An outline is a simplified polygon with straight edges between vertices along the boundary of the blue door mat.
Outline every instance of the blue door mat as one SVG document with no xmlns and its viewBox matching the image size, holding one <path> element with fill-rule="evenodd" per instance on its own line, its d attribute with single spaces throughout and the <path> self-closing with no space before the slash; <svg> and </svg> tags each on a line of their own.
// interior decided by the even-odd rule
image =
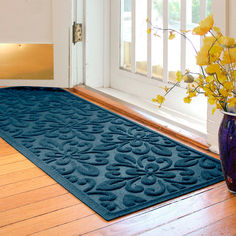
<svg viewBox="0 0 236 236">
<path fill-rule="evenodd" d="M 214 184 L 223 180 L 220 161 L 162 135 L 145 127 L 87 101 L 60 88 L 26 87 L 0 88 L 0 136 L 7 142 L 50 176 L 61 185 L 105 219 L 110 220 L 142 209 L 202 188 Z"/>
</svg>

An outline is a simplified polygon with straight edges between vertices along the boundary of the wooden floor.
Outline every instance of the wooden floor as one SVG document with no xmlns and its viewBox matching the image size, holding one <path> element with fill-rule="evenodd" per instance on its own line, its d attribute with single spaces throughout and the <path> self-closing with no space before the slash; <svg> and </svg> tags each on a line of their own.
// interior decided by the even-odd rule
<svg viewBox="0 0 236 236">
<path fill-rule="evenodd" d="M 16 236 L 23 235 L 81 235 L 120 235 L 124 236 L 129 235 L 194 235 L 236 235 L 236 199 L 235 195 L 229 193 L 224 182 L 219 183 L 214 185 L 191 193 L 120 218 L 108 222 L 104 220 L 43 172 L 8 144 L 4 140 L 0 139 L 0 235 L 12 235 Z"/>
</svg>

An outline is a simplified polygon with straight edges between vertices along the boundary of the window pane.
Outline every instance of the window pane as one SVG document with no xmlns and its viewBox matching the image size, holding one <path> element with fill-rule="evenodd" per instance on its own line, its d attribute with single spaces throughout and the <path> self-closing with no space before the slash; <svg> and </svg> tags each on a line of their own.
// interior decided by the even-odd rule
<svg viewBox="0 0 236 236">
<path fill-rule="evenodd" d="M 198 0 L 190 0 L 186 1 L 186 20 L 187 26 L 186 24 L 186 29 L 191 30 L 197 26 L 199 24 L 200 20 L 200 1 Z M 187 40 L 186 42 L 186 69 L 188 69 L 192 72 L 196 72 L 197 73 L 199 72 L 199 68 L 196 64 L 196 57 L 195 59 L 196 53 L 191 45 Z M 199 51 L 200 47 L 200 38 L 199 36 L 195 36 L 190 33 L 188 33 L 187 36 L 192 42 L 194 45 L 197 51 Z"/>
<path fill-rule="evenodd" d="M 176 77 L 175 75 L 177 70 L 180 70 L 181 46 L 180 48 L 181 42 L 181 40 L 180 35 L 176 34 L 176 36 L 173 40 L 169 40 L 168 43 L 168 80 L 172 82 L 176 82 Z M 169 0 L 168 3 L 168 28 L 180 31 L 180 0 Z"/>
<path fill-rule="evenodd" d="M 198 24 L 200 21 L 200 0 L 189 0 L 185 2 L 187 3 L 186 4 L 187 8 L 186 6 L 187 10 L 186 8 L 187 23 L 192 24 Z"/>
<path fill-rule="evenodd" d="M 211 14 L 212 8 L 212 0 L 207 0 L 207 7 L 206 14 L 207 16 Z"/>
<path fill-rule="evenodd" d="M 136 48 L 136 72 L 143 74 L 147 74 L 147 32 L 146 34 L 147 29 L 147 25 L 146 21 L 147 17 L 147 1 L 141 0 L 136 0 Z"/>
<path fill-rule="evenodd" d="M 131 10 L 132 6 L 131 4 L 131 0 L 121 0 L 121 29 L 120 33 L 121 37 L 120 48 L 120 66 L 125 69 L 131 70 L 131 50 L 132 30 L 132 23 Z"/>
<path fill-rule="evenodd" d="M 160 37 L 152 35 L 152 76 L 158 78 L 163 78 L 163 35 L 161 31 L 158 31 L 158 35 L 160 32 Z M 163 0 L 153 0 L 152 5 L 152 21 L 154 25 L 159 27 L 162 28 L 163 26 Z"/>
</svg>

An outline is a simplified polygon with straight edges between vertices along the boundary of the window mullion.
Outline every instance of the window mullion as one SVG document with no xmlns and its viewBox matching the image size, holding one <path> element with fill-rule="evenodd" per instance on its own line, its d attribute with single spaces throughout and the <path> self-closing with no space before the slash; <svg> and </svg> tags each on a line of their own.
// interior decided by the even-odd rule
<svg viewBox="0 0 236 236">
<path fill-rule="evenodd" d="M 147 77 L 150 78 L 152 77 L 152 34 L 148 34 L 147 43 Z M 148 0 L 147 5 L 147 15 L 151 22 L 152 22 L 152 0 Z M 147 28 L 149 28 L 150 27 L 148 23 L 147 24 Z"/>
<path fill-rule="evenodd" d="M 181 37 L 181 56 L 180 54 L 181 58 L 181 69 L 182 73 L 184 73 L 186 66 L 186 39 L 183 37 Z M 181 0 L 181 28 L 182 30 L 186 30 L 186 0 Z"/>
<path fill-rule="evenodd" d="M 200 20 L 203 20 L 206 16 L 206 8 L 207 4 L 206 6 L 207 2 L 206 0 L 200 0 Z"/>
<path fill-rule="evenodd" d="M 205 0 L 200 0 L 200 20 L 203 20 L 206 16 L 206 7 L 207 1 Z M 201 47 L 203 43 L 203 38 L 201 37 L 200 42 Z"/>
<path fill-rule="evenodd" d="M 166 30 L 163 33 L 163 82 L 167 83 L 168 81 L 168 31 Z M 168 1 L 163 0 L 163 28 L 165 29 L 169 28 L 168 27 Z"/>
<path fill-rule="evenodd" d="M 131 51 L 131 70 L 134 74 L 136 71 L 136 55 L 135 51 L 136 39 L 136 0 L 132 0 L 132 34 Z"/>
</svg>

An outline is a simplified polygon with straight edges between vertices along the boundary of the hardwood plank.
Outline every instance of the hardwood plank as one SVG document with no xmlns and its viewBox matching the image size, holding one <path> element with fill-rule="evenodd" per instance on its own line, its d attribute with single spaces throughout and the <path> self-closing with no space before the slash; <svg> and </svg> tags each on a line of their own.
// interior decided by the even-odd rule
<svg viewBox="0 0 236 236">
<path fill-rule="evenodd" d="M 157 208 L 148 212 L 146 211 L 140 211 L 136 213 L 133 213 L 125 217 L 123 217 L 107 222 L 99 216 L 94 215 L 66 224 L 39 233 L 39 235 L 54 235 L 58 234 L 61 235 L 66 234 L 70 235 L 77 234 L 84 234 L 89 233 L 92 235 L 134 235 L 143 230 L 149 228 L 154 227 L 179 218 L 185 215 L 191 214 L 193 212 L 198 211 L 204 208 L 233 197 L 228 191 L 224 185 L 222 185 L 218 188 L 209 190 L 209 191 L 196 195 L 163 207 Z"/>
<path fill-rule="evenodd" d="M 0 166 L 16 162 L 28 160 L 23 155 L 19 153 L 13 153 L 15 154 L 5 155 L 1 155 L 0 158 Z"/>
<path fill-rule="evenodd" d="M 58 184 L 54 184 L 49 186 L 36 189 L 26 192 L 21 193 L 4 198 L 3 197 L 0 201 L 0 212 L 6 211 L 9 210 L 20 207 L 40 201 L 58 196 L 68 193 L 68 191 Z"/>
<path fill-rule="evenodd" d="M 46 175 L 42 170 L 37 167 L 33 167 L 28 169 L 14 172 L 3 175 L 0 175 L 0 186 L 1 186 L 5 185 L 22 181 L 29 179 L 30 179 L 41 176 Z"/>
<path fill-rule="evenodd" d="M 143 235 L 147 236 L 152 235 L 170 235 L 170 233 L 174 235 L 181 235 L 188 234 L 195 230 L 199 229 L 220 220 L 221 219 L 230 216 L 235 213 L 236 209 L 236 197 L 232 197 L 232 198 L 214 205 L 210 207 L 203 209 L 197 212 L 178 219 L 169 223 L 153 229 L 149 231 L 145 232 L 143 232 Z"/>
<path fill-rule="evenodd" d="M 5 235 L 9 236 L 10 235 L 15 235 L 19 236 L 23 235 L 27 235 L 35 233 L 53 227 L 78 219 L 83 218 L 92 214 L 93 214 L 93 211 L 83 204 L 78 204 L 73 206 L 62 209 L 46 214 L 42 215 L 26 220 L 16 223 L 0 228 L 0 234 L 1 236 Z"/>
<path fill-rule="evenodd" d="M 46 175 L 45 175 L 41 177 L 37 177 L 32 179 L 6 185 L 0 187 L 0 198 L 5 198 L 9 196 L 25 192 L 35 189 L 40 188 L 47 186 L 52 185 L 56 183 L 53 179 Z"/>
<path fill-rule="evenodd" d="M 0 151 L 1 149 L 0 154 L 0 156 L 4 155 L 8 155 L 16 153 L 18 153 L 18 151 L 11 146 L 4 140 L 0 137 Z"/>
<path fill-rule="evenodd" d="M 54 211 L 81 203 L 77 198 L 72 195 L 68 193 L 63 195 L 48 199 L 30 204 L 17 208 L 9 210 L 4 212 L 0 212 L 0 227 L 10 224 L 25 220 L 40 215 L 46 214 L 50 212 Z"/>
<path fill-rule="evenodd" d="M 33 163 L 26 159 L 26 160 L 18 162 L 8 164 L 1 166 L 0 167 L 0 176 L 3 175 L 14 172 L 28 169 L 36 166 Z"/>
<path fill-rule="evenodd" d="M 202 229 L 196 231 L 189 234 L 187 235 L 192 236 L 197 236 L 202 235 L 209 236 L 232 235 L 236 235 L 236 224 L 235 226 L 236 220 L 236 214 L 234 214 L 230 216 L 220 220 L 217 222 L 213 224 L 207 226 Z"/>
</svg>

